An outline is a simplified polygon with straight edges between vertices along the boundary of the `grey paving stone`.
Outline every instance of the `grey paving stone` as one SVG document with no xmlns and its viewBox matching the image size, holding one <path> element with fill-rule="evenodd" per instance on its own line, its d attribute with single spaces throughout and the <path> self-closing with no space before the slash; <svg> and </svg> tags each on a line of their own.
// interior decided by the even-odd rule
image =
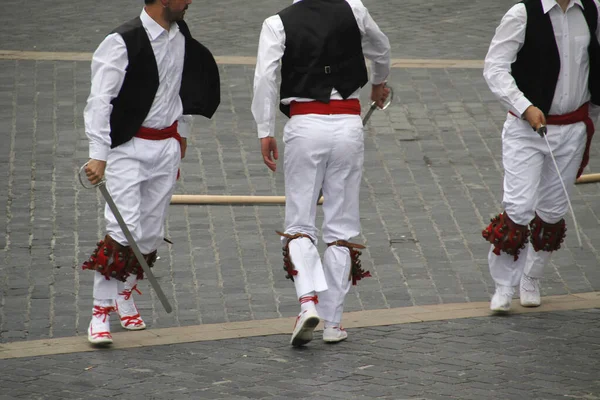
<svg viewBox="0 0 600 400">
<path fill-rule="evenodd" d="M 357 240 L 369 244 L 361 259 L 374 276 L 351 290 L 345 310 L 349 311 L 443 303 L 488 300 L 493 286 L 487 267 L 487 245 L 479 235 L 489 218 L 501 210 L 502 179 L 500 130 L 506 114 L 488 90 L 478 69 L 394 69 L 389 83 L 396 89 L 397 101 L 387 111 L 375 113 L 365 133 L 365 166 L 361 194 L 362 234 Z M 82 189 L 76 181 L 77 168 L 88 158 L 82 113 L 89 93 L 89 62 L 0 60 L 0 210 L 0 342 L 83 334 L 91 313 L 91 273 L 79 269 L 103 234 L 102 200 L 100 194 Z M 145 281 L 140 284 L 144 296 L 137 296 L 138 307 L 151 328 L 293 316 L 299 310 L 292 284 L 283 277 L 280 242 L 274 231 L 282 227 L 282 206 L 176 206 L 171 207 L 166 233 L 176 244 L 162 247 L 155 274 L 176 306 L 173 314 L 167 316 Z M 252 95 L 253 66 L 221 65 L 223 100 L 212 121 L 197 119 L 176 192 L 192 194 L 236 194 L 283 195 L 283 174 L 270 174 L 262 164 L 249 107 Z M 365 4 L 391 40 L 394 58 L 483 59 L 497 22 L 514 1 L 485 2 L 480 0 L 378 2 L 365 0 Z M 0 50 L 92 51 L 107 32 L 129 15 L 138 15 L 141 4 L 111 0 L 102 4 L 56 1 L 51 8 L 39 1 L 5 0 L 0 20 Z M 422 334 L 419 343 L 380 342 L 374 347 L 382 349 L 406 348 L 407 355 L 428 351 L 438 340 L 453 343 L 463 354 L 450 353 L 435 361 L 446 368 L 468 368 L 473 362 L 479 365 L 478 379 L 492 379 L 504 364 L 536 360 L 502 353 L 495 364 L 488 364 L 489 353 L 468 352 L 468 346 L 490 346 L 498 352 L 513 341 L 511 334 L 502 334 L 508 325 L 513 332 L 536 336 L 550 323 L 559 339 L 545 337 L 545 341 L 561 348 L 563 340 L 574 335 L 589 344 L 597 345 L 598 329 L 580 333 L 581 327 L 598 318 L 595 312 L 501 320 L 469 330 L 470 321 L 426 326 L 430 329 L 452 329 L 448 338 L 437 338 L 420 329 L 403 327 L 395 339 L 402 341 Z M 599 289 L 600 184 L 577 185 L 572 200 L 582 231 L 584 249 L 579 249 L 572 228 L 564 249 L 556 253 L 543 279 L 542 294 L 549 295 L 595 291 Z M 263 19 L 283 6 L 274 0 L 259 0 L 250 7 L 227 1 L 193 2 L 186 17 L 193 31 L 216 55 L 255 55 L 259 29 Z M 219 386 L 160 392 L 161 398 L 237 396 Z M 406 395 L 427 398 L 449 394 L 428 375 L 430 386 L 407 386 Z M 7 386 L 7 396 L 42 398 L 41 388 L 32 385 L 24 395 Z M 277 387 L 267 395 L 311 399 L 302 392 Z M 569 387 L 545 387 L 537 377 L 541 398 L 552 398 Z M 594 144 L 588 173 L 600 170 L 600 149 Z M 519 395 L 520 391 L 497 393 L 492 381 L 481 383 L 500 399 Z M 399 329 L 372 329 L 366 337 L 384 338 Z M 239 398 L 263 395 L 265 390 L 250 385 Z M 562 368 L 564 378 L 586 381 L 587 376 Z M 65 389 L 58 398 L 82 398 L 78 392 Z M 334 397 L 341 393 L 333 383 L 322 393 Z M 583 396 L 600 392 L 592 381 Z M 104 398 L 106 387 L 85 398 Z M 277 118 L 279 141 L 284 118 Z M 463 398 L 476 398 L 480 386 Z M 409 360 L 422 368 L 425 360 Z M 369 396 L 357 390 L 352 398 Z M 57 19 L 71 30 L 58 28 Z M 531 352 L 540 348 L 531 341 Z M 300 371 L 312 381 L 311 373 Z M 384 393 L 379 398 L 396 398 Z"/>
<path fill-rule="evenodd" d="M 596 332 L 600 316 L 598 310 L 515 315 L 506 318 L 488 317 L 349 330 L 349 340 L 336 345 L 323 344 L 318 333 L 315 340 L 302 349 L 289 348 L 287 336 L 272 336 L 109 351 L 5 360 L 0 366 L 0 380 L 6 396 L 36 398 L 48 393 L 65 398 L 91 398 L 147 395 L 177 399 L 193 394 L 199 398 L 245 399 L 312 398 L 452 399 L 487 398 L 493 399 L 528 398 L 542 399 L 567 398 L 593 398 L 599 394 L 597 359 L 600 351 L 588 341 L 590 332 Z M 568 340 L 552 340 L 564 334 L 565 320 L 578 322 L 570 326 Z M 470 335 L 464 345 L 457 344 L 458 334 Z"/>
</svg>

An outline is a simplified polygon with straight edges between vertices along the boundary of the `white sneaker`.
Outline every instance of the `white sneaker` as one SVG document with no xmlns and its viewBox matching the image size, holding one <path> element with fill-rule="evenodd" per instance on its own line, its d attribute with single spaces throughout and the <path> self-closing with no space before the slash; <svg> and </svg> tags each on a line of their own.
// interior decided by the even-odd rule
<svg viewBox="0 0 600 400">
<path fill-rule="evenodd" d="M 514 294 L 514 288 L 509 286 L 496 285 L 496 289 L 491 301 L 490 308 L 492 311 L 499 312 L 506 312 L 510 310 L 512 298 Z"/>
<path fill-rule="evenodd" d="M 290 343 L 294 347 L 305 345 L 313 339 L 313 332 L 316 327 L 319 323 L 320 319 L 318 315 L 314 309 L 310 309 L 302 312 L 297 317 L 292 336 Z"/>
<path fill-rule="evenodd" d="M 534 278 L 523 274 L 520 283 L 520 304 L 524 307 L 537 307 L 541 305 L 540 288 L 539 278 Z"/>
<path fill-rule="evenodd" d="M 136 291 L 140 294 L 142 293 L 137 289 L 137 285 L 134 285 L 130 290 L 124 289 L 118 296 L 116 302 L 116 310 L 120 318 L 120 322 L 122 327 L 129 330 L 142 330 L 146 328 L 146 325 L 142 319 L 132 297 L 132 292 Z"/>
<path fill-rule="evenodd" d="M 336 343 L 347 339 L 348 335 L 346 331 L 341 327 L 336 326 L 334 327 L 328 327 L 323 330 L 323 341 L 327 343 Z"/>
<path fill-rule="evenodd" d="M 113 339 L 110 330 L 110 321 L 109 316 L 110 312 L 114 311 L 114 307 L 110 306 L 104 306 L 94 305 L 93 310 L 93 315 L 88 328 L 88 341 L 93 344 L 100 345 L 113 344 Z"/>
</svg>

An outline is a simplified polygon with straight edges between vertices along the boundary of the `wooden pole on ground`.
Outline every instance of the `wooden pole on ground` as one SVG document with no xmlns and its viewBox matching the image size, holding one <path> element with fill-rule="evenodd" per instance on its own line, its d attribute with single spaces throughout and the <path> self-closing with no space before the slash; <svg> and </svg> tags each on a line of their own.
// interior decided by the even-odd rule
<svg viewBox="0 0 600 400">
<path fill-rule="evenodd" d="M 171 204 L 206 205 L 285 205 L 285 196 L 263 196 L 241 195 L 173 195 L 172 197 Z M 582 184 L 600 182 L 600 173 L 582 175 L 576 182 L 578 184 Z M 323 204 L 323 197 L 320 198 L 317 204 Z"/>
<path fill-rule="evenodd" d="M 600 173 L 595 173 L 591 174 L 582 175 L 577 179 L 576 183 L 579 184 L 592 183 L 596 182 L 600 182 Z"/>
</svg>

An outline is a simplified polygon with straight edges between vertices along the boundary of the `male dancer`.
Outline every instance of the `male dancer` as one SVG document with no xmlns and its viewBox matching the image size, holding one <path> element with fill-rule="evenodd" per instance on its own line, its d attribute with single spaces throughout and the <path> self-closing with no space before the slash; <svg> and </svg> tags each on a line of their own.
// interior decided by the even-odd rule
<svg viewBox="0 0 600 400">
<path fill-rule="evenodd" d="M 211 118 L 220 101 L 220 88 L 218 68 L 209 50 L 193 39 L 183 18 L 191 0 L 146 0 L 140 16 L 122 25 L 104 39 L 93 55 L 91 91 L 84 114 L 86 133 L 89 139 L 90 160 L 86 168 L 87 178 L 95 185 L 105 176 L 107 187 L 147 262 L 152 267 L 156 258 L 156 249 L 163 240 L 164 223 L 178 174 L 180 159 L 184 157 L 193 113 Z M 83 268 L 95 270 L 93 315 L 88 330 L 88 340 L 94 344 L 112 344 L 109 320 L 110 312 L 116 310 L 125 329 L 138 330 L 146 327 L 133 301 L 132 292 L 137 291 L 136 282 L 143 277 L 143 272 L 133 253 L 110 208 L 105 206 L 106 235 Z"/>
<path fill-rule="evenodd" d="M 293 5 L 264 21 L 260 36 L 254 84 L 253 114 L 257 124 L 263 159 L 268 168 L 275 172 L 278 152 L 274 135 L 277 97 L 276 72 L 281 61 L 280 110 L 290 118 L 285 127 L 283 139 L 286 144 L 284 166 L 286 202 L 285 217 L 285 232 L 281 234 L 284 247 L 284 269 L 294 282 L 301 308 L 291 339 L 292 346 L 300 346 L 312 340 L 314 329 L 322 318 L 324 322 L 324 342 L 338 342 L 348 337 L 341 325 L 344 299 L 352 284 L 369 274 L 360 267 L 359 257 L 362 246 L 348 241 L 360 233 L 359 192 L 362 175 L 364 145 L 359 90 L 369 81 L 364 56 L 373 61 L 371 99 L 382 107 L 390 91 L 384 86 L 390 70 L 390 48 L 388 40 L 359 0 L 296 0 Z M 324 218 L 322 233 L 327 246 L 322 263 L 317 249 L 316 204 L 321 188 L 325 199 L 323 206 Z"/>
<path fill-rule="evenodd" d="M 482 234 L 492 244 L 488 257 L 491 274 L 496 284 L 496 290 L 491 301 L 491 310 L 502 312 L 510 310 L 514 287 L 520 284 L 520 301 L 523 306 L 534 307 L 541 305 L 539 281 L 553 251 L 558 250 L 565 237 L 566 227 L 564 217 L 568 209 L 568 203 L 544 138 L 535 133 L 542 126 L 548 125 L 546 135 L 569 193 L 588 161 L 591 140 L 600 102 L 600 81 L 599 6 L 597 0 L 525 0 L 512 7 L 503 18 L 492 41 L 485 61 L 484 76 L 491 90 L 509 111 L 502 133 L 504 184 L 503 213 L 495 217 Z"/>
</svg>

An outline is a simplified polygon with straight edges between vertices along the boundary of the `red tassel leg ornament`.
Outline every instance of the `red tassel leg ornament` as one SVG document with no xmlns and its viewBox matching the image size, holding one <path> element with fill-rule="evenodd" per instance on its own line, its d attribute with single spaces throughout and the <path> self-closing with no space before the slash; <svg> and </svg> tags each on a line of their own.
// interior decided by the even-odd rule
<svg viewBox="0 0 600 400">
<path fill-rule="evenodd" d="M 482 231 L 482 236 L 494 246 L 493 254 L 500 255 L 501 250 L 514 257 L 514 261 L 517 261 L 520 251 L 524 249 L 529 240 L 529 231 L 528 226 L 515 224 L 505 212 L 491 219 L 490 225 Z"/>
<path fill-rule="evenodd" d="M 563 219 L 553 224 L 546 223 L 537 214 L 530 224 L 531 230 L 531 239 L 532 245 L 535 251 L 543 251 L 550 252 L 555 251 L 561 248 L 561 245 L 564 241 L 567 229 L 565 220 Z"/>
<path fill-rule="evenodd" d="M 329 246 L 339 246 L 348 248 L 350 253 L 351 261 L 351 266 L 349 275 L 348 280 L 352 280 L 352 285 L 357 285 L 358 281 L 364 278 L 372 276 L 370 272 L 362 269 L 361 262 L 359 258 L 362 253 L 359 249 L 363 249 L 366 247 L 363 245 L 348 242 L 344 240 L 339 240 L 327 244 L 329 248 Z"/>
<path fill-rule="evenodd" d="M 288 234 L 276 231 L 277 234 L 288 239 L 282 250 L 284 264 L 283 268 L 286 273 L 286 279 L 290 279 L 294 283 L 294 278 L 298 273 L 291 259 L 289 251 L 289 244 L 292 240 L 303 237 L 309 239 L 312 243 L 312 238 L 308 235 L 300 233 L 293 234 Z"/>
</svg>

